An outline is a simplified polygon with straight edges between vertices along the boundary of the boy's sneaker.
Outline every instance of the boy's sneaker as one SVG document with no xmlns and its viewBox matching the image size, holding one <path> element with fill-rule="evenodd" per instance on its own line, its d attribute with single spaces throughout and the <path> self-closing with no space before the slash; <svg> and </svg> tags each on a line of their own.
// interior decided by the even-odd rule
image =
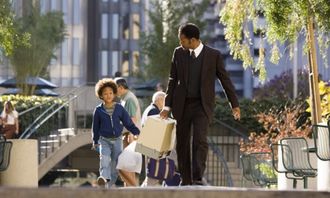
<svg viewBox="0 0 330 198">
<path fill-rule="evenodd" d="M 97 183 L 99 187 L 104 188 L 105 188 L 105 187 L 107 183 L 107 181 L 104 177 L 100 176 L 97 178 Z"/>
</svg>

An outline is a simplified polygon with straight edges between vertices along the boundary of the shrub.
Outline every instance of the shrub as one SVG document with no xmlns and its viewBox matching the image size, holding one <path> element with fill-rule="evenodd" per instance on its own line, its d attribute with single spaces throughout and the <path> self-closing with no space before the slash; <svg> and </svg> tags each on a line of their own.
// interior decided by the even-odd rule
<svg viewBox="0 0 330 198">
<path fill-rule="evenodd" d="M 214 111 L 214 115 L 215 119 L 222 121 L 239 130 L 244 133 L 248 136 L 250 131 L 254 131 L 258 134 L 265 131 L 263 124 L 259 122 L 255 115 L 256 115 L 262 112 L 267 112 L 271 109 L 276 109 L 281 108 L 287 105 L 288 101 L 281 100 L 269 98 L 266 98 L 262 100 L 256 101 L 258 100 L 242 99 L 240 100 L 241 120 L 239 121 L 234 120 L 230 107 L 227 100 L 217 98 L 216 102 L 216 106 Z"/>
<path fill-rule="evenodd" d="M 263 132 L 259 134 L 255 132 L 250 133 L 249 142 L 246 142 L 242 140 L 240 142 L 240 148 L 241 152 L 245 153 L 260 152 L 270 152 L 270 147 L 268 146 L 272 143 L 277 143 L 281 139 L 285 137 L 309 137 L 311 134 L 311 124 L 305 111 L 307 107 L 307 103 L 301 100 L 293 103 L 284 107 L 285 108 L 274 109 L 267 113 L 260 113 L 256 115 L 259 122 L 262 123 L 264 128 L 266 132 Z"/>
</svg>

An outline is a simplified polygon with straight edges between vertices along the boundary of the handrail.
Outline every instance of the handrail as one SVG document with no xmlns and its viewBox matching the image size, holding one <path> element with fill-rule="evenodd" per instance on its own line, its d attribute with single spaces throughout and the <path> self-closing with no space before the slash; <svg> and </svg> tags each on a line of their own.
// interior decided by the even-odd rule
<svg viewBox="0 0 330 198">
<path fill-rule="evenodd" d="M 235 140 L 234 138 L 232 143 L 227 144 L 219 143 L 224 141 L 226 141 L 222 138 L 218 144 L 218 137 L 217 140 L 213 139 L 210 138 L 212 137 L 208 137 L 208 142 L 210 146 L 210 148 L 223 167 L 221 167 L 222 175 L 226 178 L 222 178 L 220 182 L 227 182 L 226 186 L 233 186 L 234 181 L 233 180 L 227 164 L 228 161 L 234 162 L 236 165 L 236 167 L 240 167 L 240 159 L 239 161 L 240 154 L 239 149 L 235 149 L 234 145 L 238 146 L 238 142 L 237 141 L 235 145 Z M 223 130 L 227 130 L 229 131 L 231 135 L 229 136 L 234 137 L 238 137 L 243 139 L 248 142 L 248 136 L 224 122 L 219 120 L 220 119 L 213 118 L 213 123 L 220 126 Z M 237 160 L 236 158 L 235 156 L 237 156 Z M 220 137 L 221 139 L 221 134 Z M 219 184 L 222 185 L 224 184 Z"/>
<path fill-rule="evenodd" d="M 38 105 L 34 106 L 23 111 L 18 113 L 19 116 L 23 116 L 22 115 L 31 111 L 48 103 L 54 100 L 50 100 L 44 103 L 42 103 Z"/>
<path fill-rule="evenodd" d="M 72 91 L 71 89 L 70 92 L 64 94 L 64 95 L 57 97 L 52 97 L 54 98 L 38 105 L 34 106 L 23 111 L 18 113 L 20 117 L 21 115 L 22 117 L 22 115 L 31 111 L 48 103 L 54 101 L 59 99 L 57 98 L 64 98 L 73 93 L 78 89 L 79 89 L 83 86 L 77 86 L 79 87 L 75 87 Z"/>
<path fill-rule="evenodd" d="M 223 155 L 219 148 L 216 145 L 215 147 L 215 143 L 209 136 L 207 139 L 210 146 L 212 150 L 216 155 L 222 164 L 223 164 L 224 168 L 224 172 L 227 179 L 227 186 L 232 187 L 233 185 L 233 183 L 230 172 L 229 173 L 229 168 L 228 168 L 226 160 L 225 160 Z"/>
<path fill-rule="evenodd" d="M 247 138 L 249 137 L 245 134 L 236 129 L 222 121 L 218 119 L 214 118 L 213 119 L 214 122 L 223 126 L 230 130 L 230 131 L 235 133 L 235 134 L 240 136 L 245 140 L 249 139 Z"/>
<path fill-rule="evenodd" d="M 65 102 L 55 110 L 47 116 L 46 116 L 39 124 L 37 119 L 33 124 L 37 124 L 36 125 L 34 128 L 30 127 L 33 129 L 27 130 L 20 136 L 20 139 L 24 138 L 25 139 L 29 138 L 33 133 L 35 133 L 36 130 L 44 123 L 56 113 L 60 110 L 67 104 L 73 100 L 77 98 L 77 96 L 75 95 L 67 101 Z M 52 108 L 52 107 L 53 106 L 49 107 Z"/>
<path fill-rule="evenodd" d="M 56 113 L 67 104 L 73 100 L 77 98 L 77 96 L 81 94 L 81 92 L 75 95 L 72 95 L 75 91 L 80 89 L 82 87 L 80 86 L 79 86 L 63 96 L 69 96 L 69 99 L 66 101 L 56 109 L 40 122 L 38 121 L 45 115 L 57 105 L 58 104 L 54 104 L 52 105 L 36 118 L 33 123 L 29 125 L 19 138 L 20 139 L 26 139 L 30 137 L 39 127 Z"/>
<path fill-rule="evenodd" d="M 40 119 L 52 109 L 53 109 L 54 106 L 58 104 L 53 104 L 41 114 L 35 119 L 33 123 L 28 126 L 24 131 L 19 138 L 19 139 L 23 139 L 24 137 L 31 129 L 39 120 Z"/>
</svg>

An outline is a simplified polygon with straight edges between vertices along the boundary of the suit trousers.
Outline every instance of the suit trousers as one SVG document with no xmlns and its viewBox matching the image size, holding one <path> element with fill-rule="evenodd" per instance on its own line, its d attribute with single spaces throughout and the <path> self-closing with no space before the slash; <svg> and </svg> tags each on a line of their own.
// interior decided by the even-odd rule
<svg viewBox="0 0 330 198">
<path fill-rule="evenodd" d="M 182 181 L 181 185 L 191 185 L 195 181 L 201 181 L 205 170 L 208 151 L 207 134 L 208 133 L 209 121 L 207 116 L 202 106 L 200 99 L 191 99 L 187 98 L 185 102 L 183 115 L 181 119 L 177 121 L 176 135 L 177 141 L 177 145 L 176 147 L 178 159 L 178 165 L 179 171 L 181 175 Z M 192 138 L 192 146 L 191 143 L 191 136 Z M 191 154 L 191 147 L 192 149 L 192 157 Z"/>
</svg>

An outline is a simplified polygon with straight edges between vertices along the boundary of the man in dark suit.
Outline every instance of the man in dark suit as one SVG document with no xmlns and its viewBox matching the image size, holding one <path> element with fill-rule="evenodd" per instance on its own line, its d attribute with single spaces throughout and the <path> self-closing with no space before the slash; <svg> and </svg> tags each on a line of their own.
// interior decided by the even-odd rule
<svg viewBox="0 0 330 198">
<path fill-rule="evenodd" d="M 177 143 L 178 166 L 182 179 L 181 185 L 204 185 L 202 180 L 205 169 L 208 150 L 207 135 L 208 127 L 212 119 L 215 102 L 215 81 L 217 77 L 220 80 L 229 101 L 230 101 L 234 118 L 240 120 L 240 112 L 238 100 L 236 96 L 234 87 L 226 71 L 221 54 L 218 50 L 214 49 L 202 44 L 199 38 L 200 34 L 199 28 L 190 22 L 181 26 L 178 33 L 180 42 L 180 46 L 175 49 L 173 54 L 168 85 L 166 93 L 165 106 L 159 115 L 163 118 L 167 118 L 170 110 L 177 121 L 176 131 Z M 192 134 L 192 164 L 191 157 L 190 140 Z"/>
</svg>

